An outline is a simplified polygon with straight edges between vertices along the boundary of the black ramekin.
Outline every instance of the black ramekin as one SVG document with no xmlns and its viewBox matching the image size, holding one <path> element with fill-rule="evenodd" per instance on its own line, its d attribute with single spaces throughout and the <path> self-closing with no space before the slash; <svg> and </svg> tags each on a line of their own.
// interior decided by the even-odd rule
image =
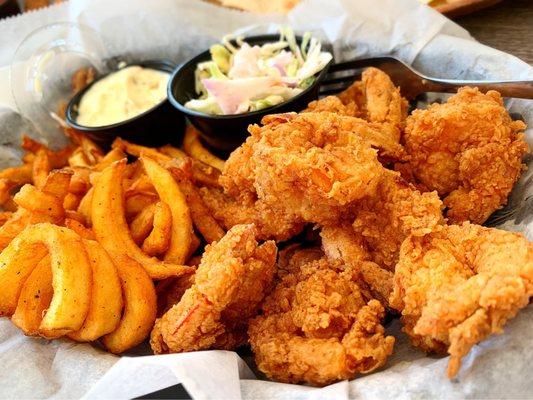
<svg viewBox="0 0 533 400">
<path fill-rule="evenodd" d="M 318 98 L 319 84 L 326 74 L 331 62 L 321 71 L 317 74 L 315 82 L 301 93 L 283 103 L 258 111 L 232 115 L 212 115 L 188 109 L 184 105 L 187 101 L 199 97 L 195 91 L 195 78 L 194 74 L 198 63 L 211 60 L 209 49 L 177 67 L 170 79 L 168 89 L 168 99 L 175 108 L 185 114 L 193 125 L 197 128 L 206 144 L 216 150 L 223 152 L 232 151 L 244 141 L 248 135 L 247 127 L 251 124 L 259 123 L 264 115 L 294 111 L 299 111 L 307 107 L 308 103 Z M 252 45 L 259 45 L 277 41 L 280 36 L 276 34 L 245 37 L 244 41 Z M 300 46 L 302 38 L 296 36 L 296 41 Z"/>
<path fill-rule="evenodd" d="M 67 123 L 74 129 L 86 135 L 106 149 L 117 136 L 132 142 L 153 147 L 169 144 L 180 145 L 183 139 L 185 120 L 183 114 L 174 108 L 167 99 L 148 110 L 130 119 L 110 125 L 95 127 L 82 126 L 76 122 L 78 115 L 78 106 L 81 99 L 93 84 L 107 75 L 100 77 L 75 95 L 70 101 L 67 107 L 66 114 Z M 137 65 L 142 67 L 154 69 L 170 73 L 175 69 L 175 65 L 168 61 L 156 60 L 128 64 L 128 66 Z"/>
</svg>

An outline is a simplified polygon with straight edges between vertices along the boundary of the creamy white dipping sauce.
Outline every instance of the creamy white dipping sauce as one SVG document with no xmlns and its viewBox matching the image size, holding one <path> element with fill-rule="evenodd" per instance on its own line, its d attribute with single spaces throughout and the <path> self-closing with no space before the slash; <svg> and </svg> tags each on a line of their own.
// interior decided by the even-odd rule
<svg viewBox="0 0 533 400">
<path fill-rule="evenodd" d="M 139 115 L 160 103 L 167 98 L 166 92 L 170 73 L 138 66 L 129 66 L 110 74 L 92 85 L 88 91 L 83 95 L 78 107 L 78 116 L 76 122 L 82 126 L 96 127 L 109 125 L 121 122 Z"/>
</svg>

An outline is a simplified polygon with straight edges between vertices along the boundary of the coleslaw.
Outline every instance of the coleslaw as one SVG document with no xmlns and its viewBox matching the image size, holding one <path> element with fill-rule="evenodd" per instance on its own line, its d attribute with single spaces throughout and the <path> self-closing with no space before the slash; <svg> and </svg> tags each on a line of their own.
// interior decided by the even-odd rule
<svg viewBox="0 0 533 400">
<path fill-rule="evenodd" d="M 284 102 L 300 93 L 314 83 L 316 76 L 332 59 L 332 54 L 322 50 L 321 42 L 306 31 L 299 47 L 293 30 L 289 27 L 280 29 L 279 41 L 251 46 L 240 37 L 234 39 L 234 45 L 230 36 L 225 36 L 220 44 L 215 44 L 210 48 L 211 60 L 198 64 L 195 73 L 195 90 L 199 97 L 189 101 L 184 106 L 190 109 L 213 115 L 229 115 L 261 110 Z"/>
</svg>

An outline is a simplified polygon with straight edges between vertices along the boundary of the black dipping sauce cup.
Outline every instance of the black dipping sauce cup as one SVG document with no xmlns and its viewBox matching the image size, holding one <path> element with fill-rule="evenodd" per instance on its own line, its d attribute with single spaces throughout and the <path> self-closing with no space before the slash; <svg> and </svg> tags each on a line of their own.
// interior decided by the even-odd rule
<svg viewBox="0 0 533 400">
<path fill-rule="evenodd" d="M 206 144 L 214 149 L 224 153 L 230 152 L 242 144 L 246 139 L 248 135 L 247 129 L 249 125 L 259 123 L 265 115 L 296 111 L 300 111 L 307 107 L 308 103 L 318 98 L 320 83 L 325 76 L 331 62 L 321 71 L 317 75 L 314 83 L 296 96 L 280 104 L 257 111 L 232 115 L 212 115 L 192 110 L 185 107 L 185 103 L 198 97 L 195 88 L 195 71 L 198 63 L 211 60 L 211 53 L 207 50 L 179 66 L 173 73 L 170 79 L 168 89 L 168 98 L 171 104 L 187 116 L 191 123 L 199 130 L 203 140 Z M 261 45 L 278 41 L 280 35 L 272 34 L 244 38 L 244 41 L 251 45 Z M 296 40 L 299 46 L 303 38 L 297 36 Z"/>
<path fill-rule="evenodd" d="M 111 125 L 92 127 L 81 125 L 76 122 L 78 115 L 78 107 L 82 98 L 95 82 L 109 75 L 105 75 L 100 77 L 78 93 L 70 100 L 66 112 L 67 123 L 74 129 L 86 135 L 102 147 L 108 148 L 117 136 L 129 141 L 151 147 L 161 146 L 167 144 L 180 145 L 182 141 L 185 127 L 185 119 L 182 113 L 177 110 L 169 103 L 168 98 L 150 109 L 132 118 Z M 165 72 L 171 73 L 176 66 L 166 61 L 146 61 L 128 64 L 128 66 L 136 65 Z"/>
</svg>

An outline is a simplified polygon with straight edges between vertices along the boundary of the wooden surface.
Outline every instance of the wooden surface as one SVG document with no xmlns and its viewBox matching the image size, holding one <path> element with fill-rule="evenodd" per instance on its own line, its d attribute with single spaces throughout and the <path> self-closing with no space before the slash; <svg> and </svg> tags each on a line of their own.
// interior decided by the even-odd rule
<svg viewBox="0 0 533 400">
<path fill-rule="evenodd" d="M 438 11 L 450 17 L 456 17 L 466 15 L 471 13 L 493 5 L 498 3 L 503 0 L 437 0 L 429 4 Z"/>
<path fill-rule="evenodd" d="M 469 31 L 479 42 L 517 56 L 533 66 L 533 0 L 504 0 L 504 1 L 488 8 L 466 16 L 455 19 L 457 23 Z"/>
</svg>

